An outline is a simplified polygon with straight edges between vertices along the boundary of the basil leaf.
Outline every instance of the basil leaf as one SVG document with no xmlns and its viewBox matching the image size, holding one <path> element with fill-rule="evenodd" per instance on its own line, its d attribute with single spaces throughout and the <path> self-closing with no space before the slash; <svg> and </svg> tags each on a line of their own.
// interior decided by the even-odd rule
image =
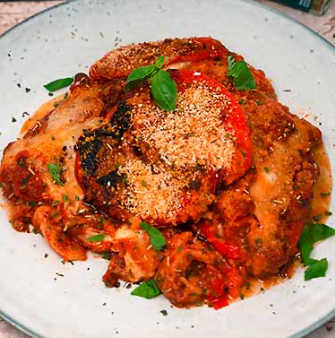
<svg viewBox="0 0 335 338">
<path fill-rule="evenodd" d="M 320 260 L 313 260 L 313 261 L 309 266 L 305 273 L 304 277 L 306 281 L 316 278 L 323 277 L 325 277 L 327 269 L 328 269 L 328 260 L 325 258 L 324 258 Z"/>
<path fill-rule="evenodd" d="M 62 169 L 60 165 L 52 163 L 48 163 L 50 164 L 47 164 L 47 168 L 49 171 L 53 180 L 53 182 L 59 185 L 64 185 L 64 184 L 61 180 L 60 174 L 61 174 Z"/>
<path fill-rule="evenodd" d="M 236 62 L 235 58 L 233 56 L 229 56 L 227 57 L 228 67 L 228 71 L 230 71 L 232 69 Z"/>
<path fill-rule="evenodd" d="M 307 224 L 304 228 L 299 241 L 299 246 L 303 262 L 308 267 L 305 273 L 305 280 L 309 280 L 320 277 L 324 277 L 328 268 L 328 262 L 326 258 L 320 260 L 316 260 L 309 257 L 313 249 L 313 244 L 320 241 L 330 237 L 335 234 L 335 229 L 331 228 L 324 224 L 317 223 L 315 224 Z"/>
<path fill-rule="evenodd" d="M 303 262 L 306 265 L 308 265 L 308 260 L 311 253 L 313 249 L 313 244 L 314 244 L 312 240 L 311 233 L 308 226 L 305 226 L 301 235 L 299 242 L 299 246 Z"/>
<path fill-rule="evenodd" d="M 127 79 L 125 89 L 124 88 L 125 93 L 126 93 L 138 86 L 141 83 L 145 80 L 151 77 L 157 70 L 156 66 L 154 65 L 148 65 L 150 66 L 145 66 L 137 68 L 130 73 Z"/>
<path fill-rule="evenodd" d="M 148 299 L 150 299 L 158 297 L 161 293 L 161 292 L 157 286 L 156 281 L 152 279 L 148 281 L 143 283 L 131 292 L 131 296 L 132 295 L 145 298 Z"/>
<path fill-rule="evenodd" d="M 305 242 L 305 243 L 298 245 L 300 246 L 300 250 L 303 262 L 306 265 L 310 264 L 309 263 L 310 258 L 309 257 L 313 249 L 313 244 L 310 242 Z"/>
<path fill-rule="evenodd" d="M 151 78 L 151 90 L 154 100 L 160 108 L 166 111 L 170 111 L 175 109 L 177 101 L 177 85 L 172 79 L 169 73 L 161 69 L 164 64 L 164 56 L 159 56 L 156 60 L 154 65 L 151 65 L 137 68 L 130 73 L 127 79 L 125 88 L 124 89 L 125 93 L 126 93 L 140 85 L 144 80 Z"/>
<path fill-rule="evenodd" d="M 153 248 L 157 251 L 161 251 L 166 244 L 165 238 L 161 232 L 155 228 L 150 226 L 149 224 L 145 222 L 141 222 L 140 225 L 143 230 L 149 235 Z"/>
<path fill-rule="evenodd" d="M 332 228 L 324 224 L 317 223 L 315 224 L 310 225 L 311 238 L 313 242 L 314 243 L 328 238 L 334 235 L 335 233 L 335 229 Z"/>
<path fill-rule="evenodd" d="M 304 264 L 306 265 L 310 264 L 307 262 L 311 259 L 309 257 L 313 249 L 313 244 L 322 240 L 329 238 L 335 234 L 335 229 L 331 228 L 324 224 L 315 223 L 317 224 L 307 224 L 304 229 L 301 235 L 299 242 L 299 246 Z"/>
<path fill-rule="evenodd" d="M 251 90 L 256 88 L 256 83 L 254 79 L 246 62 L 244 61 L 239 61 L 235 64 L 235 58 L 234 61 L 230 55 L 228 58 L 228 69 L 227 76 L 231 76 L 234 78 L 234 82 L 237 90 Z"/>
<path fill-rule="evenodd" d="M 155 62 L 155 66 L 159 69 L 161 69 L 164 63 L 164 56 L 159 56 Z"/>
<path fill-rule="evenodd" d="M 151 91 L 154 99 L 158 106 L 162 109 L 166 111 L 172 111 L 175 109 L 177 102 L 177 85 L 172 79 L 169 73 L 163 70 L 159 70 L 152 78 L 152 84 Z"/>
<path fill-rule="evenodd" d="M 95 235 L 91 237 L 87 238 L 87 241 L 92 242 L 100 242 L 107 236 L 104 234 L 97 234 L 99 235 Z"/>
<path fill-rule="evenodd" d="M 46 89 L 50 92 L 52 92 L 56 91 L 65 87 L 67 87 L 73 83 L 73 78 L 69 77 L 70 78 L 66 78 L 58 79 L 47 84 L 43 86 Z"/>
</svg>

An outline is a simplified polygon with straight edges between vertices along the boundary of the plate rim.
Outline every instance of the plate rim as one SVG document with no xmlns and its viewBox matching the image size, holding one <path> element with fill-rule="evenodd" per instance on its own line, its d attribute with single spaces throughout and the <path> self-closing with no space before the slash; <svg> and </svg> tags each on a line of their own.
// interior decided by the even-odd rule
<svg viewBox="0 0 335 338">
<path fill-rule="evenodd" d="M 317 32 L 305 24 L 299 21 L 293 17 L 275 8 L 266 5 L 266 4 L 258 2 L 255 0 L 238 0 L 247 3 L 273 13 L 301 27 L 311 34 L 318 38 L 325 46 L 335 54 L 335 46 L 329 41 Z M 312 323 L 303 329 L 285 338 L 302 338 L 308 334 L 319 328 L 328 321 L 335 316 L 335 308 L 327 314 L 318 320 Z M 16 320 L 10 316 L 0 307 L 0 318 L 4 319 L 8 323 L 25 334 L 33 338 L 48 338 L 47 336 L 43 336 L 38 333 L 33 329 L 27 327 Z M 0 35 L 0 40 L 9 34 L 14 30 L 24 25 L 28 22 L 35 19 L 37 17 L 55 9 L 59 7 L 64 6 L 72 2 L 76 2 L 79 0 L 65 0 L 64 2 L 57 4 L 40 11 L 18 23 Z"/>
</svg>

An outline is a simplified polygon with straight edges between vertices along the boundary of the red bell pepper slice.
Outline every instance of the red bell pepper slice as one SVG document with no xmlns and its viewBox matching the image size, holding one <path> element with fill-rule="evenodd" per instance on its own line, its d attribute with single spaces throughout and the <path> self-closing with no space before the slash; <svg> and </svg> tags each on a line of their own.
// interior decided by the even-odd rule
<svg viewBox="0 0 335 338">
<path fill-rule="evenodd" d="M 202 222 L 200 226 L 200 229 L 202 233 L 206 238 L 208 242 L 212 244 L 217 251 L 225 257 L 231 259 L 240 259 L 243 257 L 243 253 L 241 249 L 236 245 L 228 242 L 229 241 L 220 241 L 216 238 L 214 233 L 211 231 L 210 226 L 211 225 L 206 222 Z"/>
<path fill-rule="evenodd" d="M 204 60 L 213 59 L 226 56 L 227 54 L 227 49 L 223 46 L 221 42 L 212 38 L 208 37 L 197 37 L 192 40 L 202 43 L 204 49 L 197 49 L 193 52 L 185 55 L 181 55 L 169 61 L 167 65 L 170 65 L 182 62 L 199 62 Z"/>
<path fill-rule="evenodd" d="M 178 91 L 182 91 L 184 86 L 194 83 L 203 84 L 211 87 L 220 93 L 226 96 L 229 100 L 229 114 L 225 116 L 224 125 L 225 129 L 233 135 L 237 149 L 242 153 L 244 163 L 240 163 L 239 172 L 234 174 L 229 182 L 230 183 L 243 175 L 250 168 L 251 160 L 251 154 L 252 150 L 251 146 L 250 131 L 245 115 L 240 106 L 235 99 L 221 83 L 214 79 L 198 72 L 182 70 L 177 71 L 171 71 L 171 76 L 176 82 L 178 87 Z"/>
</svg>

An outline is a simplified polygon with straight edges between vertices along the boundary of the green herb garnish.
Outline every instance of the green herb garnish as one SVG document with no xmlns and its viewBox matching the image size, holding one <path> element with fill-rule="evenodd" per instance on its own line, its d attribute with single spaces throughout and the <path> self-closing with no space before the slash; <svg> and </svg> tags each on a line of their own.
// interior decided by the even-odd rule
<svg viewBox="0 0 335 338">
<path fill-rule="evenodd" d="M 49 216 L 52 218 L 54 218 L 59 215 L 59 212 L 57 211 L 53 213 Z"/>
<path fill-rule="evenodd" d="M 256 83 L 254 79 L 246 62 L 244 61 L 240 61 L 236 62 L 235 58 L 233 56 L 229 56 L 227 57 L 228 65 L 228 69 L 227 76 L 229 76 L 233 77 L 236 88 L 236 89 L 241 90 L 252 90 L 256 88 Z"/>
<path fill-rule="evenodd" d="M 91 237 L 87 238 L 87 241 L 92 242 L 100 242 L 107 236 L 104 234 L 97 234 L 99 235 L 95 235 Z"/>
<path fill-rule="evenodd" d="M 147 79 L 151 79 L 151 90 L 154 100 L 160 108 L 166 111 L 170 111 L 175 109 L 177 102 L 177 86 L 175 82 L 167 71 L 161 69 L 164 63 L 164 56 L 159 56 L 156 60 L 154 65 L 140 67 L 131 72 L 128 77 L 126 83 L 125 89 L 124 89 L 126 93 L 131 90 L 135 88 L 141 84 Z"/>
<path fill-rule="evenodd" d="M 271 170 L 267 167 L 264 167 L 264 171 L 267 173 L 271 172 L 269 171 Z"/>
<path fill-rule="evenodd" d="M 165 238 L 161 232 L 155 228 L 150 226 L 149 224 L 145 222 L 141 222 L 140 225 L 143 230 L 149 235 L 151 242 L 153 248 L 157 251 L 161 251 L 166 244 Z"/>
<path fill-rule="evenodd" d="M 331 193 L 330 192 L 326 193 L 327 192 L 322 192 L 320 193 L 321 197 L 325 197 L 330 196 Z"/>
<path fill-rule="evenodd" d="M 137 68 L 130 73 L 127 79 L 125 88 L 124 89 L 125 93 L 126 93 L 133 89 L 137 87 L 141 84 L 146 80 L 153 76 L 154 73 L 158 71 L 156 65 L 148 65 L 150 66 L 146 66 Z"/>
<path fill-rule="evenodd" d="M 62 169 L 60 165 L 53 163 L 49 163 L 48 165 L 47 163 L 47 168 L 52 176 L 53 182 L 59 185 L 64 185 L 64 184 L 61 180 L 60 176 Z"/>
<path fill-rule="evenodd" d="M 326 258 L 320 260 L 316 260 L 309 257 L 313 249 L 313 246 L 315 243 L 328 238 L 335 234 L 335 229 L 331 228 L 324 224 L 317 223 L 315 224 L 309 224 L 305 225 L 304 229 L 301 235 L 299 242 L 299 246 L 303 262 L 308 268 L 305 272 L 305 280 L 309 280 L 320 277 L 324 277 L 328 268 L 328 262 Z"/>
<path fill-rule="evenodd" d="M 50 92 L 53 92 L 63 88 L 67 87 L 73 83 L 73 78 L 62 78 L 51 82 L 43 86 L 46 89 Z"/>
<path fill-rule="evenodd" d="M 101 255 L 102 258 L 108 260 L 112 259 L 111 258 L 111 252 L 106 251 L 108 252 L 103 252 Z"/>
<path fill-rule="evenodd" d="M 167 71 L 160 70 L 153 76 L 152 81 L 152 85 L 151 90 L 155 101 L 160 108 L 166 111 L 172 111 L 176 108 L 177 100 L 177 87 L 176 83 L 172 79 Z"/>
<path fill-rule="evenodd" d="M 160 69 L 163 67 L 164 61 L 164 56 L 160 56 L 156 59 L 155 63 L 155 67 L 157 68 Z"/>
<path fill-rule="evenodd" d="M 309 264 L 304 276 L 306 281 L 309 280 L 316 278 L 323 277 L 325 277 L 327 269 L 328 269 L 328 260 L 325 258 L 324 258 L 320 260 L 316 260 Z"/>
<path fill-rule="evenodd" d="M 58 200 L 54 200 L 51 204 L 52 207 L 57 207 L 59 203 L 59 201 Z"/>
<path fill-rule="evenodd" d="M 316 215 L 312 217 L 312 222 L 315 223 L 319 222 L 322 218 L 322 215 L 320 214 L 318 215 Z"/>
<path fill-rule="evenodd" d="M 152 279 L 148 281 L 143 283 L 131 292 L 131 296 L 132 295 L 148 299 L 150 299 L 158 297 L 161 293 L 155 281 L 155 280 Z"/>
</svg>

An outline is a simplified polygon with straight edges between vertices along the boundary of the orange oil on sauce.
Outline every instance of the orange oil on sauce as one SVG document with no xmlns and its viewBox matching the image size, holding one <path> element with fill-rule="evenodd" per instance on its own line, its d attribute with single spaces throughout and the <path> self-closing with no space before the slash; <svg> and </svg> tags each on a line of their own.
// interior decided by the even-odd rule
<svg viewBox="0 0 335 338">
<path fill-rule="evenodd" d="M 313 188 L 313 197 L 310 209 L 310 218 L 315 217 L 319 218 L 318 222 L 326 222 L 328 217 L 327 212 L 329 212 L 330 201 L 331 201 L 332 184 L 331 165 L 323 144 L 314 149 L 313 156 L 320 170 L 320 174 Z M 299 257 L 294 257 L 291 263 L 284 268 L 280 275 L 272 276 L 266 279 L 262 279 L 251 278 L 248 285 L 242 291 L 243 297 L 247 298 L 263 292 L 268 289 L 283 282 L 288 279 L 292 278 L 296 270 L 301 267 L 301 262 Z M 318 217 L 319 215 L 323 218 Z"/>
<path fill-rule="evenodd" d="M 24 135 L 28 130 L 34 128 L 36 124 L 37 123 L 54 110 L 57 105 L 66 98 L 66 94 L 62 94 L 48 101 L 40 106 L 32 116 L 28 119 L 26 121 L 23 125 L 20 132 L 20 136 Z"/>
<path fill-rule="evenodd" d="M 329 159 L 323 145 L 321 145 L 314 150 L 313 156 L 320 169 L 320 174 L 314 186 L 313 191 L 313 199 L 311 205 L 310 218 L 319 216 L 323 216 L 322 217 L 319 222 L 326 222 L 328 217 L 327 212 L 330 211 L 329 209 L 331 198 L 332 186 L 332 182 L 331 167 Z"/>
</svg>

